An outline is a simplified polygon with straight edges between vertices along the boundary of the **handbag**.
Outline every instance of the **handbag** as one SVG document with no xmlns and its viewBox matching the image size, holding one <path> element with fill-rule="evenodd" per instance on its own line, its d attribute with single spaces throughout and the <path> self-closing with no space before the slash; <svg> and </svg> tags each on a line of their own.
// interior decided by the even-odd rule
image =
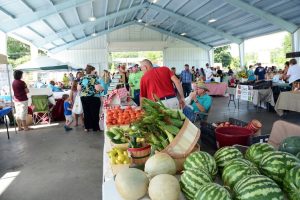
<svg viewBox="0 0 300 200">
<path fill-rule="evenodd" d="M 83 109 L 81 100 L 79 95 L 77 94 L 75 98 L 74 104 L 72 109 L 72 113 L 77 114 L 81 114 L 83 113 Z"/>
</svg>

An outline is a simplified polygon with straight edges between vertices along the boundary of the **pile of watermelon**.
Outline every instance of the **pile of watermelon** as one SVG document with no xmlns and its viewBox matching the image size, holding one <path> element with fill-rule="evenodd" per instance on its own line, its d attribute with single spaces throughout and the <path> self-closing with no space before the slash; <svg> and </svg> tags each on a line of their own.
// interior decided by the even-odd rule
<svg viewBox="0 0 300 200">
<path fill-rule="evenodd" d="M 256 144 L 249 147 L 244 156 L 236 147 L 224 147 L 220 149 L 212 156 L 204 151 L 195 152 L 188 156 L 184 164 L 184 170 L 180 181 L 181 189 L 187 200 L 249 200 L 283 200 L 284 196 L 283 192 L 285 192 L 289 200 L 300 200 L 300 160 L 294 155 L 287 152 L 276 151 L 271 145 L 264 143 Z M 223 186 L 213 183 L 218 172 L 222 178 Z"/>
</svg>

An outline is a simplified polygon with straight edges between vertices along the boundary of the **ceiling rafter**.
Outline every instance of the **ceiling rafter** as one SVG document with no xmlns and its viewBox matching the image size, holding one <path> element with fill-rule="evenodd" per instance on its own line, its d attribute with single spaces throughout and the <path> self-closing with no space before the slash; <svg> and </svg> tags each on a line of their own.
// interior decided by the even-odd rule
<svg viewBox="0 0 300 200">
<path fill-rule="evenodd" d="M 109 33 L 126 27 L 132 25 L 136 23 L 132 21 L 133 22 L 128 22 L 124 24 L 116 26 L 116 27 L 111 28 L 108 30 L 106 29 L 102 31 L 98 32 L 97 32 L 95 36 L 90 36 L 79 39 L 57 47 L 49 50 L 52 53 L 57 53 L 64 50 L 68 49 L 74 46 L 87 41 L 91 39 L 93 39 L 99 36 L 104 35 Z"/>
<path fill-rule="evenodd" d="M 73 8 L 75 13 L 76 13 L 75 16 L 78 22 L 78 24 L 81 24 L 81 21 L 79 16 L 78 11 L 76 7 Z M 86 38 L 86 34 L 83 29 L 82 32 Z"/>
<path fill-rule="evenodd" d="M 112 13 L 106 16 L 98 18 L 94 21 L 92 22 L 88 21 L 75 26 L 73 26 L 66 30 L 63 30 L 47 36 L 42 40 L 36 41 L 34 41 L 35 44 L 39 46 L 42 46 L 54 40 L 58 37 L 62 38 L 63 37 L 73 32 L 77 32 L 85 29 L 92 26 L 95 26 L 104 22 L 108 21 L 117 17 L 119 17 L 134 11 L 139 10 L 148 6 L 147 2 L 146 4 L 135 6 L 129 9 L 125 9 L 118 12 Z"/>
<path fill-rule="evenodd" d="M 161 24 L 170 17 L 165 18 L 167 19 L 162 19 L 164 20 L 160 22 L 155 25 L 155 27 L 157 27 Z M 165 8 L 171 1 L 172 0 L 167 0 L 169 1 L 165 2 L 164 6 L 163 4 L 162 7 L 163 8 Z M 155 19 L 159 14 L 159 12 L 157 12 L 155 16 L 154 14 L 154 17 L 151 19 Z"/>
<path fill-rule="evenodd" d="M 210 2 L 210 0 L 207 0 L 200 2 L 197 6 L 192 9 L 187 13 L 183 16 L 186 16 L 187 17 L 193 13 L 197 10 L 199 9 L 209 2 Z"/>
<path fill-rule="evenodd" d="M 4 13 L 6 15 L 12 19 L 13 19 L 17 18 L 12 14 L 4 9 L 0 7 L 0 12 Z"/>
<path fill-rule="evenodd" d="M 121 4 L 122 4 L 122 0 L 119 0 L 119 2 L 117 8 L 117 12 L 119 12 Z M 113 28 L 115 26 L 116 20 L 118 18 L 115 18 L 112 26 Z"/>
<path fill-rule="evenodd" d="M 150 5 L 150 8 L 166 14 L 173 18 L 177 19 L 183 22 L 199 28 L 204 30 L 205 31 L 213 33 L 221 36 L 235 43 L 239 44 L 243 41 L 241 39 L 225 32 L 221 30 L 219 30 L 207 25 L 200 22 L 198 22 L 194 20 L 175 13 L 171 11 L 167 10 L 155 5 Z"/>
<path fill-rule="evenodd" d="M 48 7 L 38 10 L 35 12 L 26 14 L 26 17 L 22 16 L 23 17 L 16 17 L 13 19 L 6 22 L 10 24 L 9 26 L 10 28 L 6 30 L 3 31 L 7 32 L 10 32 L 16 29 L 21 28 L 27 26 L 32 23 L 39 21 L 48 17 L 64 11 L 65 10 L 70 9 L 74 7 L 78 7 L 82 5 L 86 4 L 94 0 L 78 0 L 74 1 L 72 0 L 68 0 L 61 3 L 55 4 L 53 7 L 55 8 L 50 8 Z"/>
<path fill-rule="evenodd" d="M 128 15 L 127 13 L 123 19 L 122 24 L 124 24 L 125 20 L 126 22 L 127 16 Z M 130 4 L 129 5 L 128 9 L 132 7 L 134 0 L 131 0 Z"/>
<path fill-rule="evenodd" d="M 221 9 L 224 5 L 225 7 L 226 3 L 222 3 L 220 4 L 214 8 L 210 10 L 208 11 L 210 12 L 205 13 L 202 15 L 196 18 L 196 21 L 199 21 L 201 19 L 207 17 L 205 16 L 210 16 L 211 15 L 216 11 L 219 9 Z M 214 17 L 213 15 L 212 17 Z"/>
<path fill-rule="evenodd" d="M 254 6 L 244 2 L 240 0 L 223 0 L 226 2 L 245 11 L 246 12 L 254 15 L 270 23 L 279 27 L 284 30 L 286 30 L 291 33 L 295 32 L 298 28 L 298 26 L 285 20 L 281 18 L 271 14 L 258 8 Z"/>
<path fill-rule="evenodd" d="M 169 32 L 164 29 L 155 27 L 150 25 L 144 26 L 147 24 L 143 23 L 140 23 L 136 22 L 137 25 L 148 28 L 149 29 L 156 31 L 161 33 L 175 38 L 189 43 L 201 48 L 205 49 L 206 50 L 210 50 L 212 47 L 199 41 L 194 40 L 190 38 L 181 36 L 177 34 Z"/>
<path fill-rule="evenodd" d="M 138 13 L 138 9 L 137 11 L 135 11 L 131 19 L 131 21 L 133 21 Z M 144 0 L 141 0 L 140 4 L 141 6 L 144 2 Z M 148 3 L 147 5 L 149 5 Z"/>
<path fill-rule="evenodd" d="M 35 12 L 35 9 L 31 6 L 25 1 L 24 0 L 20 0 L 20 2 L 28 8 L 33 12 Z"/>
</svg>

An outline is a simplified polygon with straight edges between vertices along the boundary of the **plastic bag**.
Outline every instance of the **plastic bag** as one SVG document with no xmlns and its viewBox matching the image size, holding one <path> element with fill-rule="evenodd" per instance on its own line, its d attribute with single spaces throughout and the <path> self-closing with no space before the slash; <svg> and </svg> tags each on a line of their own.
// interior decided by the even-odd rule
<svg viewBox="0 0 300 200">
<path fill-rule="evenodd" d="M 72 109 L 72 113 L 77 114 L 81 114 L 83 113 L 83 109 L 81 100 L 79 95 L 78 94 L 75 98 L 74 104 Z"/>
</svg>

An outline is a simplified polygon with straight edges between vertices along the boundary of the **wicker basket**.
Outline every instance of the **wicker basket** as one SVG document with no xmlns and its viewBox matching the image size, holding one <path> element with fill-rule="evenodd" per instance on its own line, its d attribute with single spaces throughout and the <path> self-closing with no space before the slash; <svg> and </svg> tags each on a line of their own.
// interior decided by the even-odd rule
<svg viewBox="0 0 300 200">
<path fill-rule="evenodd" d="M 145 163 L 148 159 L 150 157 L 151 151 L 151 146 L 149 145 L 144 146 L 146 147 L 136 148 L 128 148 L 127 150 L 129 153 L 132 159 L 132 163 L 137 165 L 141 165 L 145 164 Z"/>
<path fill-rule="evenodd" d="M 178 158 L 174 158 L 174 159 L 176 166 L 177 173 L 179 173 L 183 170 L 183 166 L 185 161 L 188 156 L 188 154 L 186 157 Z M 197 143 L 194 147 L 192 151 L 190 152 L 192 153 L 198 151 L 200 151 L 200 145 Z"/>
<path fill-rule="evenodd" d="M 194 148 L 198 141 L 200 136 L 200 130 L 191 122 L 187 119 L 186 119 L 182 127 L 177 135 L 171 143 L 164 149 L 161 152 L 169 154 L 172 158 L 176 159 L 177 158 L 183 158 L 190 154 Z"/>
</svg>

